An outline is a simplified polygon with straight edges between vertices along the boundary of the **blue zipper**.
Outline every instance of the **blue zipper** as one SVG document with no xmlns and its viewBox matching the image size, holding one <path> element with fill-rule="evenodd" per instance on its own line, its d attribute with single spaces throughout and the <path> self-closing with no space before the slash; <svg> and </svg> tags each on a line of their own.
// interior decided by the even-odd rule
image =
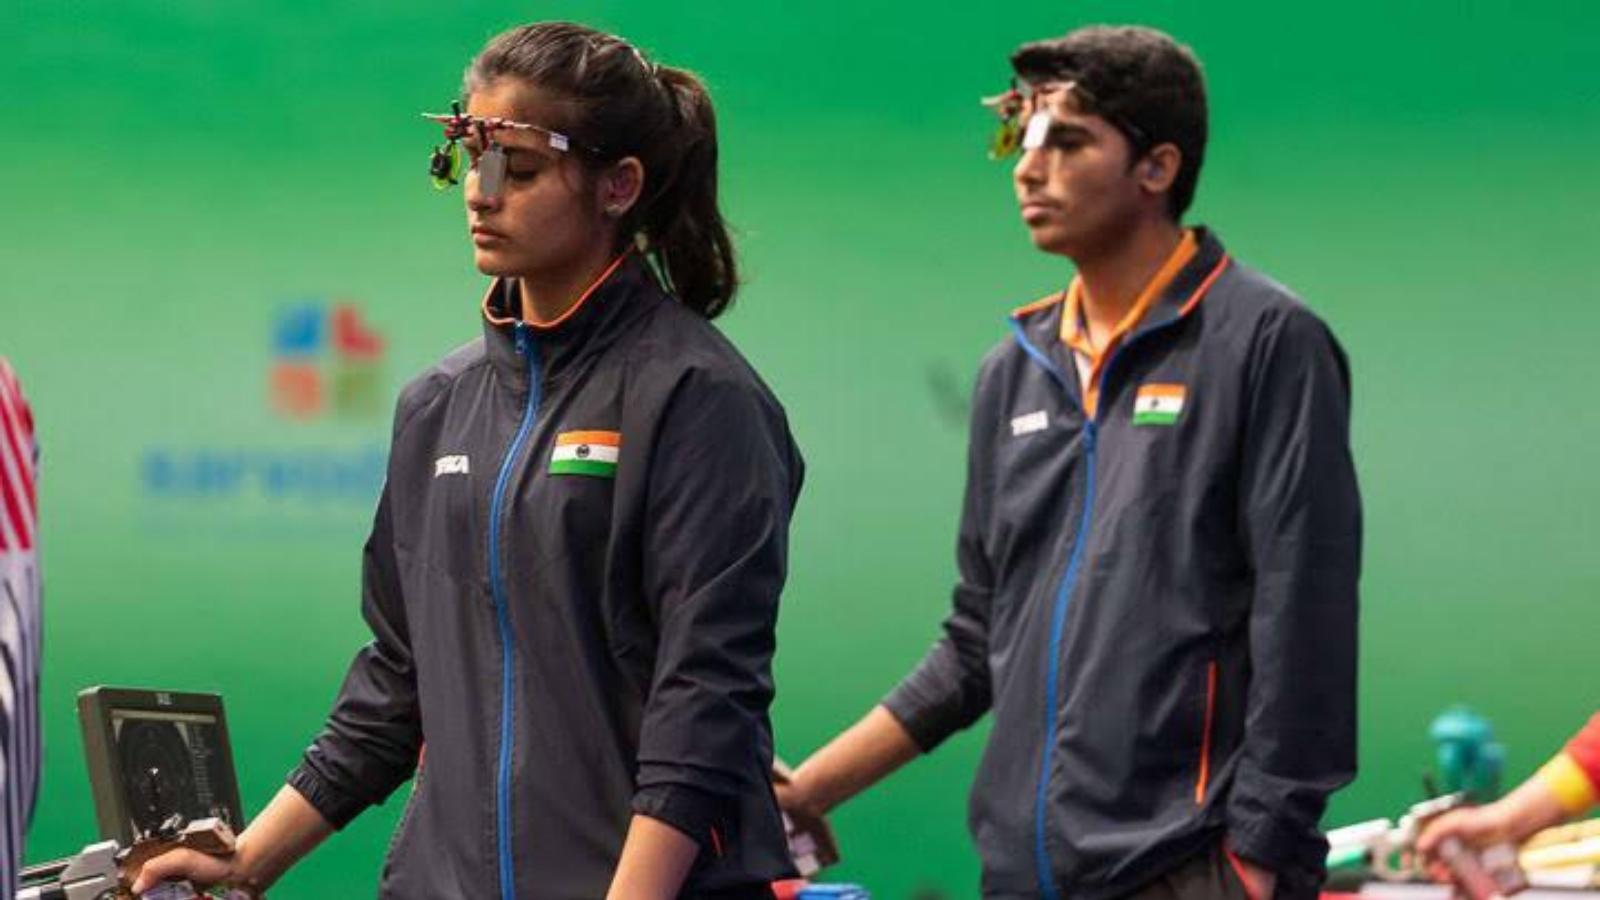
<svg viewBox="0 0 1600 900">
<path fill-rule="evenodd" d="M 1040 891 L 1045 900 L 1059 900 L 1050 865 L 1046 846 L 1047 826 L 1047 788 L 1051 761 L 1056 743 L 1058 704 L 1057 688 L 1064 624 L 1071 593 L 1077 579 L 1092 517 L 1095 494 L 1096 451 L 1099 408 L 1094 417 L 1086 417 L 1085 430 L 1086 484 L 1084 504 L 1079 526 L 1065 572 L 1057 592 L 1052 618 L 1046 691 L 1046 725 L 1035 804 L 1035 862 Z M 1050 358 L 1029 340 L 1019 319 L 1012 317 L 1007 320 L 1017 342 L 1027 355 L 1050 375 L 1070 401 L 1073 393 L 1065 374 Z M 1111 352 L 1100 374 L 1100 384 L 1104 386 L 1116 359 L 1127 346 L 1174 325 L 1184 318 L 1182 314 L 1136 332 Z"/>
<path fill-rule="evenodd" d="M 1091 520 L 1095 483 L 1095 448 L 1097 424 L 1093 418 L 1087 418 L 1085 424 L 1086 490 L 1079 525 L 1064 575 L 1058 587 L 1053 607 L 1048 657 L 1045 711 L 1045 727 L 1035 802 L 1035 832 L 1034 849 L 1036 873 L 1041 895 L 1047 900 L 1059 900 L 1047 849 L 1047 791 L 1050 767 L 1056 742 L 1055 737 L 1059 701 L 1057 695 L 1062 639 L 1068 603 L 1077 578 Z M 1029 341 L 1019 320 L 1012 318 L 1009 322 L 1019 346 L 1052 377 L 1070 400 L 1071 394 L 1065 374 L 1053 361 Z"/>
<path fill-rule="evenodd" d="M 514 464 L 533 426 L 541 401 L 541 379 L 536 347 L 523 322 L 514 325 L 515 344 L 518 354 L 525 359 L 528 369 L 528 396 L 520 426 L 503 459 L 497 479 L 491 504 L 489 535 L 489 576 L 502 647 L 501 728 L 497 767 L 496 807 L 500 889 L 502 900 L 515 900 L 516 894 L 511 846 L 510 791 L 514 685 L 513 672 L 514 654 L 508 607 L 502 574 L 500 530 L 505 493 Z"/>
</svg>

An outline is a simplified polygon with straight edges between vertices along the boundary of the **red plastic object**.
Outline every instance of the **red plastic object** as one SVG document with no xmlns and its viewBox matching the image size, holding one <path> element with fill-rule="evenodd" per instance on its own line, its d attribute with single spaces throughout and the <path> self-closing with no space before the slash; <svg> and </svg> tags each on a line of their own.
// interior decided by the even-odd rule
<svg viewBox="0 0 1600 900">
<path fill-rule="evenodd" d="M 795 900 L 801 890 L 808 886 L 809 882 L 803 879 L 793 879 L 772 883 L 772 889 L 777 900 Z"/>
</svg>

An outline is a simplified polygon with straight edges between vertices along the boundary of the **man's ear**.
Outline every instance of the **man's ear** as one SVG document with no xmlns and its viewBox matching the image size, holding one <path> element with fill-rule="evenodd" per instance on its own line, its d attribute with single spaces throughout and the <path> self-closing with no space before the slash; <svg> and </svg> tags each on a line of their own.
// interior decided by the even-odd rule
<svg viewBox="0 0 1600 900">
<path fill-rule="evenodd" d="M 635 157 L 629 156 L 613 164 L 601 174 L 598 180 L 598 203 L 603 214 L 610 218 L 619 219 L 626 215 L 638 202 L 643 192 L 645 173 L 641 161 Z"/>
<path fill-rule="evenodd" d="M 1142 187 L 1151 193 L 1163 193 L 1171 189 L 1181 168 L 1183 161 L 1182 153 L 1175 144 L 1163 143 L 1151 149 L 1138 167 L 1138 177 Z"/>
</svg>

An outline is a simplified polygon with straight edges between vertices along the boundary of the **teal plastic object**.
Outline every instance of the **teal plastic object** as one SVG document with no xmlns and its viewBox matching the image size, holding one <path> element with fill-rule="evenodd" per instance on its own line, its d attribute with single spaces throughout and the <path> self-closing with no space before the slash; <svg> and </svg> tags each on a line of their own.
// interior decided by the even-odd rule
<svg viewBox="0 0 1600 900">
<path fill-rule="evenodd" d="M 1433 721 L 1429 733 L 1436 746 L 1437 775 L 1440 789 L 1446 793 L 1463 792 L 1471 803 L 1491 802 L 1500 795 L 1505 756 L 1503 745 L 1495 741 L 1492 727 L 1488 720 L 1462 704 L 1448 709 Z"/>
</svg>

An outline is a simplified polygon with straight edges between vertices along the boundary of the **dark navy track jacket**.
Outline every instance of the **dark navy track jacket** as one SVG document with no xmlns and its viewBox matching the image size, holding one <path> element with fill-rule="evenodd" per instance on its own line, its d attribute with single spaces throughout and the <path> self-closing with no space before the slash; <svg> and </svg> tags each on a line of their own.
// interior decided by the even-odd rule
<svg viewBox="0 0 1600 900">
<path fill-rule="evenodd" d="M 765 885 L 792 872 L 771 784 L 770 671 L 778 599 L 785 576 L 787 529 L 804 471 L 781 407 L 733 347 L 705 320 L 664 293 L 638 258 L 630 257 L 565 320 L 549 328 L 485 323 L 485 334 L 409 384 L 398 401 L 387 480 L 365 552 L 363 614 L 375 638 L 356 655 L 330 717 L 289 782 L 337 827 L 417 775 L 382 873 L 381 897 L 596 900 L 606 894 L 633 813 L 657 817 L 695 838 L 703 847 L 682 897 L 770 896 Z M 486 299 L 486 311 L 509 318 L 517 308 L 500 282 Z"/>
<path fill-rule="evenodd" d="M 1279 896 L 1311 897 L 1321 879 L 1326 844 L 1318 829 L 1327 796 L 1354 777 L 1360 503 L 1348 440 L 1350 386 L 1346 358 L 1328 329 L 1284 288 L 1228 258 L 1216 236 L 1202 231 L 1198 252 L 1103 369 L 1097 418 L 1086 418 L 1071 353 L 1059 338 L 1064 302 L 1040 302 L 1013 316 L 1013 336 L 985 358 L 975 392 L 966 492 L 958 542 L 959 580 L 941 640 L 884 703 L 925 750 L 992 710 L 992 732 L 971 791 L 969 824 L 981 855 L 985 897 L 1102 900 L 1134 889 L 1226 837 L 1237 854 L 1279 872 Z"/>
</svg>

